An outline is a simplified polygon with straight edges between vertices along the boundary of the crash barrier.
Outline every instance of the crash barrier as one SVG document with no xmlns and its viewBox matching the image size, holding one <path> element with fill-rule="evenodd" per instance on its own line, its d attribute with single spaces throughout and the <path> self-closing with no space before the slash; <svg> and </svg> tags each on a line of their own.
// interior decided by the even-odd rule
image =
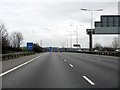
<svg viewBox="0 0 120 90">
<path fill-rule="evenodd" d="M 35 52 L 19 52 L 21 53 L 16 53 L 4 54 L 0 55 L 1 58 L 2 56 L 2 60 L 5 60 L 17 58 L 23 56 L 25 56 L 35 54 Z"/>
<path fill-rule="evenodd" d="M 92 52 L 93 51 L 82 52 L 76 51 L 80 53 L 92 54 L 101 55 L 114 56 L 120 57 L 120 52 L 112 52 L 104 51 Z"/>
<path fill-rule="evenodd" d="M 113 56 L 120 57 L 120 52 L 115 52 L 103 51 L 70 51 L 68 52 L 81 53 L 91 54 L 102 55 Z"/>
</svg>

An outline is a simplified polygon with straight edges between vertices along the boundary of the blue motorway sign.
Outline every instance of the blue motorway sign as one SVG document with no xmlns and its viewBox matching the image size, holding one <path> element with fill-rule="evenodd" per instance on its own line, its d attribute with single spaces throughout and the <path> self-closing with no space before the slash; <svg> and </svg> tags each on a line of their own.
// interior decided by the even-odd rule
<svg viewBox="0 0 120 90">
<path fill-rule="evenodd" d="M 28 42 L 27 45 L 27 50 L 31 50 L 29 51 L 33 50 L 33 43 L 32 42 Z"/>
<path fill-rule="evenodd" d="M 49 47 L 49 52 L 52 52 L 52 47 Z"/>
</svg>

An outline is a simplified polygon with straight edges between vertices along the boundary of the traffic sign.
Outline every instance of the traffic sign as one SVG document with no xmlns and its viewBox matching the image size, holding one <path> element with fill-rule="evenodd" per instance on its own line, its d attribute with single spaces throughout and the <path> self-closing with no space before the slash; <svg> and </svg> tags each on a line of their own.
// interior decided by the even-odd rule
<svg viewBox="0 0 120 90">
<path fill-rule="evenodd" d="M 49 52 L 52 52 L 52 47 L 49 47 Z"/>
<path fill-rule="evenodd" d="M 101 21 L 97 22 L 95 22 L 95 30 L 94 34 L 120 34 L 120 15 L 102 15 L 101 17 Z"/>
<path fill-rule="evenodd" d="M 33 42 L 28 42 L 27 45 L 27 50 L 31 50 L 29 51 L 33 50 Z"/>
<path fill-rule="evenodd" d="M 75 44 L 72 46 L 76 47 L 80 47 L 80 44 Z"/>
</svg>

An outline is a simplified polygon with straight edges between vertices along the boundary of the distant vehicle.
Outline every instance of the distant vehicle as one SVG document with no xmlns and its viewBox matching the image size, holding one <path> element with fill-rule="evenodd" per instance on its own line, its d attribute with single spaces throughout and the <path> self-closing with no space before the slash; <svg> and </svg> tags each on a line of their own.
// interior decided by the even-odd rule
<svg viewBox="0 0 120 90">
<path fill-rule="evenodd" d="M 98 52 L 100 50 L 95 50 L 93 51 Z"/>
<path fill-rule="evenodd" d="M 80 48 L 78 51 L 82 51 Z"/>
<path fill-rule="evenodd" d="M 120 52 L 120 49 L 117 49 L 116 52 Z"/>
</svg>

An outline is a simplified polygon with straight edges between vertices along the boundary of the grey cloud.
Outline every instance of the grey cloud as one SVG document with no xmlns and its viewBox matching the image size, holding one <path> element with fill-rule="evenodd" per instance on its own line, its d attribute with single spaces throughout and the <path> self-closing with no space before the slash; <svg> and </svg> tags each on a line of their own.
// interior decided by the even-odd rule
<svg viewBox="0 0 120 90">
<path fill-rule="evenodd" d="M 100 18 L 100 14 L 117 14 L 117 2 L 104 2 L 100 3 L 94 2 L 87 2 L 71 1 L 73 0 L 67 2 L 63 1 L 56 2 L 53 0 L 53 2 L 48 2 L 50 1 L 46 0 L 46 2 L 43 2 L 39 0 L 1 0 L 0 3 L 0 20 L 4 21 L 7 25 L 8 27 L 8 31 L 11 32 L 15 30 L 21 31 L 24 35 L 25 39 L 24 43 L 30 40 L 35 41 L 39 41 L 41 38 L 44 42 L 44 45 L 47 46 L 51 45 L 55 46 L 59 46 L 63 40 L 65 32 L 65 30 L 66 32 L 69 28 L 65 26 L 69 26 L 71 24 L 75 24 L 77 23 L 86 25 L 83 27 L 87 28 L 89 27 L 90 21 L 90 14 L 89 12 L 85 12 L 80 10 L 82 8 L 103 8 L 104 10 L 103 12 L 99 13 L 94 13 L 94 15 L 95 19 L 96 19 Z M 83 35 L 80 35 L 80 41 L 84 47 L 88 47 L 88 39 L 86 33 L 86 31 L 82 31 Z M 104 39 L 99 37 L 100 38 L 96 39 L 101 41 Z M 82 38 L 85 38 L 84 43 L 82 39 Z M 99 1 L 101 0 L 97 0 Z M 109 0 L 111 1 L 113 0 Z"/>
</svg>

